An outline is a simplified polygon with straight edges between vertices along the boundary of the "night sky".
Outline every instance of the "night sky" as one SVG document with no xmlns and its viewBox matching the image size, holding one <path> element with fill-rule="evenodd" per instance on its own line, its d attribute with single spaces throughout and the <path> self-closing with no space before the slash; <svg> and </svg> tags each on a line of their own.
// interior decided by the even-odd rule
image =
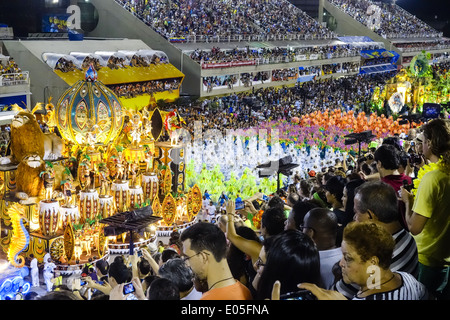
<svg viewBox="0 0 450 320">
<path fill-rule="evenodd" d="M 434 19 L 436 15 L 439 20 L 449 20 L 449 2 L 445 3 L 445 1 L 441 0 L 397 0 L 396 3 L 403 8 L 420 18 L 427 19 Z"/>
<path fill-rule="evenodd" d="M 444 32 L 444 36 L 450 37 L 450 0 L 397 0 L 396 3 L 400 6 L 416 16 L 420 19 L 426 22 L 438 30 Z"/>
</svg>

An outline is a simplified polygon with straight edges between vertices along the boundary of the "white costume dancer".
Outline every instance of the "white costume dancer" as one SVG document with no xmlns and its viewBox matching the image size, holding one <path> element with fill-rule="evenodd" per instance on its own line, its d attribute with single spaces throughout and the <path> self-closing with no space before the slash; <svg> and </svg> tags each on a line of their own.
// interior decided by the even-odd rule
<svg viewBox="0 0 450 320">
<path fill-rule="evenodd" d="M 54 274 L 53 272 L 56 267 L 56 265 L 55 264 L 51 262 L 47 262 L 46 264 L 45 262 L 43 273 L 44 279 L 46 286 L 47 292 L 51 292 L 52 290 L 53 284 L 52 279 L 54 278 Z"/>
<path fill-rule="evenodd" d="M 39 287 L 39 273 L 38 262 L 37 258 L 34 257 L 31 261 L 30 265 L 31 271 L 32 283 L 32 287 Z"/>
</svg>

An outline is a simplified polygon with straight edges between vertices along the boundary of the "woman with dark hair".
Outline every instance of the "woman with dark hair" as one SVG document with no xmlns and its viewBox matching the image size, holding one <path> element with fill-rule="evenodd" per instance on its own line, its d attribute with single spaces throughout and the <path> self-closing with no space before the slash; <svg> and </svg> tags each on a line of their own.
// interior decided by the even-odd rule
<svg viewBox="0 0 450 320">
<path fill-rule="evenodd" d="M 106 281 L 108 280 L 109 264 L 106 260 L 98 260 L 95 265 L 97 274 L 99 281 Z"/>
<path fill-rule="evenodd" d="M 182 243 L 180 240 L 180 233 L 177 231 L 173 231 L 170 236 L 168 243 L 168 247 L 171 248 L 172 248 L 179 254 L 177 255 L 181 255 L 182 249 Z"/>
<path fill-rule="evenodd" d="M 256 288 L 256 299 L 266 299 L 271 297 L 272 288 L 275 281 L 280 281 L 281 287 L 281 294 L 298 291 L 297 283 L 307 282 L 319 285 L 320 279 L 320 260 L 319 253 L 312 239 L 302 232 L 298 230 L 286 230 L 273 238 L 269 249 L 266 255 L 266 261 Z"/>
<path fill-rule="evenodd" d="M 346 184 L 343 190 L 342 202 L 344 207 L 345 215 L 347 218 L 347 223 L 353 220 L 354 214 L 354 205 L 355 189 L 361 185 L 366 181 L 362 179 L 356 179 L 352 180 Z M 339 247 L 342 240 L 342 236 L 343 230 L 347 224 L 339 225 L 338 232 L 337 241 Z"/>
<path fill-rule="evenodd" d="M 307 180 L 303 179 L 299 181 L 299 192 L 298 192 L 302 200 L 308 200 L 311 198 L 312 194 L 313 186 L 311 182 Z"/>
<path fill-rule="evenodd" d="M 228 264 L 233 275 L 235 279 L 237 279 L 251 290 L 252 290 L 251 284 L 257 272 L 254 270 L 252 261 L 251 257 L 237 247 L 231 242 L 227 254 L 227 258 Z M 244 226 L 237 226 L 236 229 L 236 233 L 240 236 L 246 239 L 255 241 L 260 243 L 260 239 L 254 230 L 248 227 Z"/>
<path fill-rule="evenodd" d="M 343 204 L 342 200 L 343 196 L 343 192 L 347 182 L 346 179 L 341 176 L 334 176 L 329 179 L 324 187 L 326 191 L 326 196 L 327 202 L 330 206 L 332 211 L 335 213 L 338 220 L 338 224 L 343 227 L 349 222 L 353 220 L 353 214 L 348 215 Z"/>
<path fill-rule="evenodd" d="M 285 222 L 285 230 L 291 229 L 296 230 L 300 230 L 302 223 L 303 225 L 303 220 L 308 211 L 319 206 L 318 204 L 310 200 L 299 200 L 294 206 L 290 212 L 288 217 L 286 221 Z"/>
<path fill-rule="evenodd" d="M 351 217 L 353 220 L 354 212 L 354 203 L 355 189 L 361 185 L 366 181 L 362 179 L 356 179 L 351 181 L 346 184 L 343 190 L 342 202 L 347 216 Z"/>
</svg>

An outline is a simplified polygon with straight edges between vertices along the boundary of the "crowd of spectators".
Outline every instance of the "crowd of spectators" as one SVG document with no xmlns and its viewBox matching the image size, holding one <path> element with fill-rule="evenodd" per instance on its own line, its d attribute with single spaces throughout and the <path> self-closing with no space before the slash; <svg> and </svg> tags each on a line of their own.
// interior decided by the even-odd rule
<svg viewBox="0 0 450 320">
<path fill-rule="evenodd" d="M 371 66 L 375 65 L 386 64 L 391 63 L 392 59 L 391 57 L 377 57 L 379 58 L 365 59 L 363 60 L 362 65 L 363 66 Z"/>
<path fill-rule="evenodd" d="M 446 49 L 450 47 L 450 40 L 446 39 L 436 39 L 432 41 L 405 42 L 399 42 L 395 43 L 395 46 L 404 52 L 424 50 L 428 51 L 431 50 Z"/>
<path fill-rule="evenodd" d="M 321 38 L 331 38 L 335 36 L 331 31 L 324 27 L 297 7 L 292 4 L 288 1 L 277 1 L 273 0 L 263 1 L 259 1 L 249 0 L 251 1 L 240 0 L 241 5 L 245 6 L 245 15 L 261 28 L 264 34 L 269 36 L 269 39 L 277 39 L 277 36 L 289 34 L 300 35 L 304 36 L 309 35 L 315 36 Z"/>
<path fill-rule="evenodd" d="M 343 62 L 345 63 L 326 64 L 322 65 L 322 71 L 321 69 L 322 74 L 326 75 L 338 73 L 340 73 L 359 72 L 360 66 L 359 62 Z"/>
<path fill-rule="evenodd" d="M 289 35 L 304 38 L 305 36 L 318 39 L 329 39 L 334 37 L 333 33 L 302 11 L 287 1 L 276 1 L 272 0 L 264 1 L 241 0 L 233 2 L 223 0 L 219 1 L 203 0 L 198 0 L 186 2 L 175 1 L 137 0 L 115 0 L 126 9 L 141 19 L 157 32 L 167 39 L 186 39 L 190 37 L 196 37 L 196 41 L 200 41 L 200 37 L 212 39 L 225 39 L 229 37 L 244 36 L 256 39 L 274 40 Z"/>
<path fill-rule="evenodd" d="M 203 90 L 210 93 L 215 88 L 223 89 L 224 88 L 232 89 L 236 86 L 251 87 L 256 84 L 263 84 L 271 81 L 274 82 L 280 82 L 298 79 L 300 77 L 309 75 L 315 77 L 340 73 L 342 74 L 351 73 L 358 73 L 360 68 L 359 62 L 342 62 L 344 63 L 329 64 L 325 64 L 321 66 L 312 66 L 301 68 L 297 68 L 275 69 L 270 72 L 266 71 L 251 73 L 246 72 L 239 75 L 212 76 L 203 78 Z"/>
<path fill-rule="evenodd" d="M 268 196 L 259 192 L 249 199 L 225 193 L 218 199 L 207 200 L 208 194 L 204 191 L 204 204 L 221 206 L 221 210 L 213 210 L 205 216 L 199 214 L 193 225 L 181 232 L 173 231 L 168 244 L 142 246 L 132 255 L 117 256 L 109 263 L 100 260 L 96 266 L 96 280 L 91 276 L 83 275 L 84 286 L 64 286 L 35 299 L 42 300 L 68 299 L 73 300 L 277 300 L 291 299 L 293 294 L 298 294 L 300 299 L 335 300 L 448 300 L 450 295 L 448 242 L 450 238 L 448 219 L 450 183 L 450 129 L 448 121 L 434 118 L 417 129 L 411 129 L 406 137 L 393 136 L 385 138 L 379 145 L 371 145 L 359 155 L 345 155 L 343 159 L 304 178 L 293 172 L 293 181 Z M 131 284 L 134 288 L 130 294 L 123 290 Z M 410 161 L 417 156 L 420 161 Z"/>
<path fill-rule="evenodd" d="M 285 81 L 293 79 L 296 79 L 298 75 L 297 70 L 297 68 L 290 68 L 286 69 L 277 69 L 272 71 L 272 81 Z"/>
<path fill-rule="evenodd" d="M 90 65 L 93 65 L 96 70 L 99 70 L 106 67 L 112 70 L 121 69 L 131 67 L 149 67 L 152 65 L 169 63 L 168 62 L 167 56 L 163 55 L 154 54 L 150 56 L 140 55 L 136 54 L 129 58 L 122 55 L 114 55 L 114 54 L 109 57 L 107 61 L 103 61 L 102 57 L 95 55 L 87 55 L 80 64 L 74 56 L 65 57 L 61 57 L 57 62 L 55 66 L 55 70 L 59 70 L 65 73 L 77 70 L 84 70 L 88 69 Z"/>
<path fill-rule="evenodd" d="M 54 69 L 57 70 L 58 70 L 64 73 L 72 72 L 76 70 L 81 70 L 76 64 L 73 60 L 66 59 L 64 58 L 60 58 L 57 62 Z"/>
<path fill-rule="evenodd" d="M 395 72 L 367 75 L 354 75 L 335 79 L 331 78 L 305 82 L 292 87 L 274 87 L 262 88 L 220 97 L 216 97 L 193 102 L 187 106 L 181 106 L 178 110 L 186 121 L 186 128 L 193 136 L 195 120 L 202 121 L 203 130 L 217 129 L 225 133 L 227 129 L 249 128 L 265 121 L 278 120 L 284 119 L 288 120 L 317 110 L 334 109 L 338 108 L 344 111 L 354 110 L 356 112 L 368 110 L 375 86 L 384 87 L 386 80 L 397 74 Z M 243 102 L 249 98 L 253 99 L 251 112 L 248 103 Z M 263 104 L 264 108 L 258 108 Z"/>
<path fill-rule="evenodd" d="M 353 18 L 368 27 L 372 29 L 377 33 L 382 36 L 389 39 L 400 38 L 408 38 L 415 37 L 432 38 L 441 37 L 443 33 L 440 33 L 427 24 L 422 21 L 399 6 L 393 3 L 379 2 L 368 0 L 330 0 L 330 2 L 338 7 Z"/>
<path fill-rule="evenodd" d="M 12 57 L 10 57 L 7 62 L 2 63 L 1 61 L 0 64 L 0 75 L 10 74 L 15 73 L 19 73 L 23 71 L 21 69 Z"/>
<path fill-rule="evenodd" d="M 152 0 L 148 1 L 140 0 L 116 0 L 122 5 L 149 25 L 157 32 L 167 39 L 192 36 L 216 36 L 225 37 L 231 35 L 243 35 L 256 33 L 256 28 L 249 22 L 247 22 L 239 5 L 232 8 L 224 1 L 209 1 L 211 0 L 182 2 L 176 1 L 158 1 Z"/>
<path fill-rule="evenodd" d="M 203 85 L 207 92 L 211 92 L 214 87 L 221 87 L 225 86 L 229 89 L 233 89 L 234 85 L 236 85 L 239 78 L 235 75 L 227 75 L 225 76 L 218 76 L 204 77 L 203 80 Z"/>
<path fill-rule="evenodd" d="M 20 83 L 27 79 L 25 74 L 23 74 L 21 69 L 12 57 L 9 57 L 9 59 L 3 61 L 0 61 L 0 86 L 5 85 L 12 85 L 16 83 Z"/>
<path fill-rule="evenodd" d="M 119 97 L 132 98 L 146 94 L 150 94 L 167 91 L 171 93 L 174 90 L 178 90 L 180 84 L 179 80 L 175 79 L 170 79 L 166 80 L 155 80 L 143 82 L 133 83 L 114 85 L 108 87 Z"/>
<path fill-rule="evenodd" d="M 203 50 L 197 49 L 189 53 L 189 57 L 201 64 L 209 64 L 231 62 L 254 61 L 258 64 L 266 64 L 286 62 L 291 62 L 307 60 L 324 59 L 328 59 L 340 57 L 347 57 L 358 56 L 361 50 L 378 49 L 381 45 L 369 44 L 364 47 L 356 47 L 349 44 L 338 44 L 334 45 L 330 45 L 303 47 L 294 47 L 254 48 L 243 48 L 225 49 L 223 50 L 218 47 L 214 47 L 210 50 Z"/>
<path fill-rule="evenodd" d="M 450 129 L 446 120 L 436 119 L 427 122 L 417 130 L 412 128 L 406 136 L 386 137 L 379 145 L 373 144 L 359 154 L 344 154 L 343 158 L 317 172 L 311 170 L 306 178 L 293 171 L 292 180 L 268 197 L 259 193 L 250 199 L 238 199 L 244 203 L 243 209 L 237 208 L 238 195 L 226 194 L 224 200 L 210 199 L 207 208 L 216 207 L 206 220 L 203 213 L 193 225 L 181 233 L 174 231 L 168 245 L 142 247 L 132 256 L 118 256 L 107 265 L 96 265 L 97 280 L 89 276 L 82 276 L 87 285 L 64 287 L 36 299 L 132 300 L 182 300 L 234 299 L 243 300 L 286 299 L 288 294 L 298 290 L 297 285 L 309 292 L 304 298 L 343 300 L 406 300 L 449 299 L 448 265 L 449 257 L 447 246 L 449 239 L 448 219 L 450 184 Z M 189 127 L 196 120 L 202 120 L 203 129 L 231 129 L 257 126 L 259 121 L 286 119 L 316 110 L 355 107 L 369 100 L 374 86 L 384 84 L 394 74 L 377 74 L 307 82 L 291 88 L 268 88 L 201 101 L 178 109 Z M 433 72 L 444 73 L 449 69 L 449 63 L 433 65 Z M 124 287 L 133 283 L 133 294 L 124 293 Z M 259 223 L 251 217 L 262 213 Z"/>
</svg>

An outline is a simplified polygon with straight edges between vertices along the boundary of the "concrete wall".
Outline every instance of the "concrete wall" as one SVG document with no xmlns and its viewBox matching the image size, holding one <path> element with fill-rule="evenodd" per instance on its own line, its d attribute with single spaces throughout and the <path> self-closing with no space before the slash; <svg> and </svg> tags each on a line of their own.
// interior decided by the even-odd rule
<svg viewBox="0 0 450 320">
<path fill-rule="evenodd" d="M 188 57 L 182 54 L 180 50 L 171 44 L 152 29 L 118 4 L 113 0 L 91 0 L 91 3 L 95 6 L 98 11 L 99 17 L 99 21 L 97 27 L 91 32 L 85 35 L 89 37 L 103 37 L 133 38 L 140 39 L 152 49 L 165 52 L 173 65 L 186 75 L 185 81 L 183 83 L 181 89 L 181 94 L 186 94 L 197 95 L 200 91 L 200 65 Z"/>
<path fill-rule="evenodd" d="M 21 69 L 25 71 L 29 71 L 30 77 L 31 105 L 32 109 L 36 103 L 43 102 L 47 102 L 48 97 L 52 97 L 55 102 L 64 92 L 68 85 L 52 71 L 53 70 L 31 51 L 26 46 L 27 41 L 8 40 L 3 42 L 5 48 L 10 56 L 12 56 Z M 52 48 L 48 48 L 50 52 Z"/>
</svg>

